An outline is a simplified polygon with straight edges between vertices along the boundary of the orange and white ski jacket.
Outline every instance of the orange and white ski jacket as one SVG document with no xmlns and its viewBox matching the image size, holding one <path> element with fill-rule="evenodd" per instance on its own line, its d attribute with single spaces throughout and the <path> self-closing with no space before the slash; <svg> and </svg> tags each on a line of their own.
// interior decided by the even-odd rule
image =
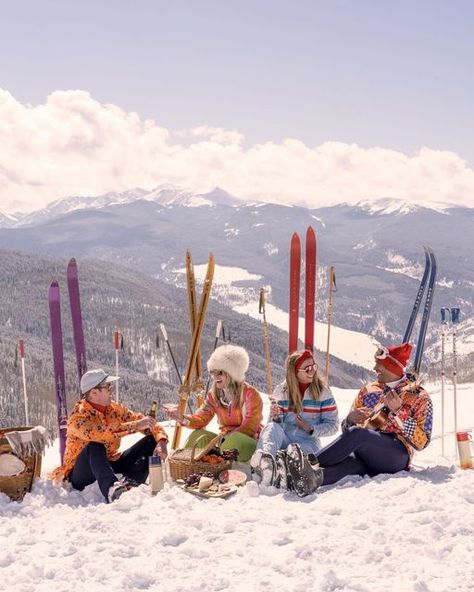
<svg viewBox="0 0 474 592">
<path fill-rule="evenodd" d="M 188 427 L 192 429 L 200 429 L 205 427 L 216 414 L 219 427 L 221 433 L 241 432 L 253 438 L 257 439 L 262 427 L 262 409 L 263 405 L 261 397 L 258 391 L 250 385 L 245 384 L 242 395 L 242 406 L 235 401 L 231 402 L 228 407 L 224 406 L 217 401 L 212 391 L 208 392 L 204 403 L 194 414 L 185 416 L 189 421 Z"/>
</svg>

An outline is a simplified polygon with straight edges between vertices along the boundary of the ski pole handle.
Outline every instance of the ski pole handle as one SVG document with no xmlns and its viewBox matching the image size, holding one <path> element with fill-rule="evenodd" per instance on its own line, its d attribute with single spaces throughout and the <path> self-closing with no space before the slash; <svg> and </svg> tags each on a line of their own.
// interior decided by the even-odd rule
<svg viewBox="0 0 474 592">
<path fill-rule="evenodd" d="M 162 323 L 160 323 L 160 329 L 162 334 L 165 341 L 168 342 L 168 337 L 166 329 L 164 324 Z"/>
<path fill-rule="evenodd" d="M 440 310 L 441 316 L 441 322 L 444 324 L 448 322 L 450 313 L 450 308 L 446 307 L 442 307 Z"/>
<path fill-rule="evenodd" d="M 114 347 L 116 351 L 119 349 L 120 345 L 120 331 L 116 330 L 115 332 L 114 330 Z"/>
<path fill-rule="evenodd" d="M 458 308 L 451 308 L 451 320 L 453 324 L 457 324 L 459 323 L 460 309 Z"/>
</svg>

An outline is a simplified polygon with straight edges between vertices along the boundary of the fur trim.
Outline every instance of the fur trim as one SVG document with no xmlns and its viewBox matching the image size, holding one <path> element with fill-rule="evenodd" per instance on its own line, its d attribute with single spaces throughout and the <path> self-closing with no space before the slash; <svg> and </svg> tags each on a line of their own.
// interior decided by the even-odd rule
<svg viewBox="0 0 474 592">
<path fill-rule="evenodd" d="M 231 345 L 224 345 L 217 348 L 210 357 L 207 363 L 208 372 L 222 370 L 228 373 L 233 380 L 240 383 L 245 381 L 245 374 L 249 365 L 249 357 L 247 352 L 243 347 Z"/>
</svg>

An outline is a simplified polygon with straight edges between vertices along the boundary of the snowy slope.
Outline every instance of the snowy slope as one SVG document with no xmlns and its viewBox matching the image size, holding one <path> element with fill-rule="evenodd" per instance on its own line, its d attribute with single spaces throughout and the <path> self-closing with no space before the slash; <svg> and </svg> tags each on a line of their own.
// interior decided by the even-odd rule
<svg viewBox="0 0 474 592">
<path fill-rule="evenodd" d="M 342 592 L 466 592 L 473 589 L 472 555 L 474 548 L 474 471 L 457 470 L 454 458 L 441 456 L 439 387 L 430 386 L 437 412 L 433 441 L 426 451 L 417 454 L 413 471 L 392 476 L 380 476 L 371 480 L 357 478 L 320 490 L 317 494 L 301 500 L 292 495 L 268 490 L 253 498 L 249 485 L 227 500 L 200 500 L 172 485 L 152 499 L 145 485 L 126 494 L 114 504 L 105 506 L 95 484 L 83 492 L 68 491 L 45 480 L 39 480 L 21 504 L 10 502 L 0 493 L 1 534 L 0 579 L 3 592 L 65 592 L 73 589 L 77 592 L 193 591 L 197 590 L 239 592 L 267 590 Z M 474 388 L 473 384 L 459 387 L 459 408 L 466 427 L 474 425 Z M 342 416 L 346 413 L 355 392 L 334 389 Z M 48 469 L 57 462 L 57 450 L 50 449 L 45 464 Z M 447 453 L 452 454 L 452 438 L 446 441 Z M 452 429 L 451 412 L 447 418 L 447 428 Z M 448 405 L 452 409 L 451 390 Z"/>
<path fill-rule="evenodd" d="M 259 292 L 261 276 L 249 273 L 246 269 L 216 265 L 215 269 L 213 287 L 213 297 L 227 305 L 232 307 L 235 311 L 258 319 L 262 318 L 258 310 Z M 332 325 L 330 337 L 330 350 L 331 354 L 347 362 L 359 365 L 367 369 L 373 369 L 373 353 L 379 344 L 376 340 L 365 334 L 348 330 Z M 289 323 L 287 312 L 267 302 L 266 307 L 266 318 L 268 323 L 287 332 Z M 315 322 L 315 346 L 322 351 L 326 351 L 327 337 L 327 323 Z M 196 281 L 202 283 L 206 272 L 206 265 L 195 265 L 194 269 Z M 237 282 L 255 282 L 259 287 L 240 287 Z M 299 318 L 299 335 L 304 337 L 304 318 Z M 185 269 L 179 269 L 175 272 L 179 274 L 184 278 Z M 271 294 L 271 286 L 265 286 L 267 294 Z"/>
</svg>

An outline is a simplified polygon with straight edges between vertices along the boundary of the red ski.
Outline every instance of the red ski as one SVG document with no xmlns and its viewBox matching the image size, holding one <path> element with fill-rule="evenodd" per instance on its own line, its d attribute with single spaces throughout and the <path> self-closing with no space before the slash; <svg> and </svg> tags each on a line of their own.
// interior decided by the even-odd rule
<svg viewBox="0 0 474 592">
<path fill-rule="evenodd" d="M 316 253 L 317 249 L 315 232 L 311 226 L 307 230 L 306 236 L 305 255 L 306 262 L 305 269 L 305 348 L 313 353 L 314 345 L 315 298 L 316 292 Z M 298 234 L 294 233 L 291 238 L 290 253 L 289 323 L 289 354 L 298 349 L 299 300 L 300 292 L 301 254 L 301 242 Z"/>
<path fill-rule="evenodd" d="M 291 238 L 290 255 L 290 279 L 289 306 L 289 354 L 298 349 L 298 343 L 299 304 L 300 288 L 301 251 L 301 242 L 298 234 L 294 233 Z"/>
<path fill-rule="evenodd" d="M 306 244 L 305 287 L 305 349 L 313 352 L 314 346 L 314 333 L 315 311 L 316 277 L 316 254 L 317 250 L 315 233 L 312 227 L 309 225 L 306 235 Z"/>
</svg>

